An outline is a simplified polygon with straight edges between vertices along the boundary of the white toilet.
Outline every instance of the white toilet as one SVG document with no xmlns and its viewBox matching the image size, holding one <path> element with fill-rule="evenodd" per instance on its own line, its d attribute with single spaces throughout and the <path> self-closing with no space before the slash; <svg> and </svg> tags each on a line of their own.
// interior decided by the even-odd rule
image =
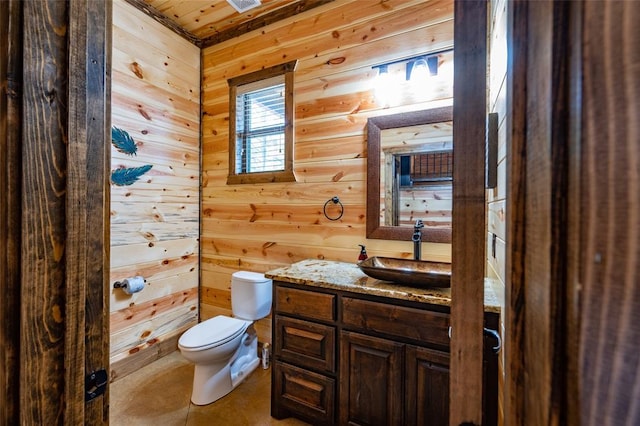
<svg viewBox="0 0 640 426">
<path fill-rule="evenodd" d="M 202 322 L 189 329 L 179 338 L 178 347 L 185 358 L 195 364 L 194 379 L 191 400 L 195 405 L 204 405 L 212 403 L 230 392 L 259 365 L 260 361 L 257 355 L 257 335 L 252 325 L 253 321 L 266 317 L 270 313 L 272 298 L 272 280 L 265 278 L 263 274 L 243 271 L 232 274 L 231 294 L 233 318 L 220 315 Z"/>
</svg>

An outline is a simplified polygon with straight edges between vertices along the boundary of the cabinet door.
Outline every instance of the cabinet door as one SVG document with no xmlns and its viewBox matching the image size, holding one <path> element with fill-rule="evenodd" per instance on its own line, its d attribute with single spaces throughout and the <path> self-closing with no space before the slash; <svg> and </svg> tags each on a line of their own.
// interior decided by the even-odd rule
<svg viewBox="0 0 640 426">
<path fill-rule="evenodd" d="M 317 425 L 331 425 L 335 423 L 335 380 L 325 376 L 278 361 L 273 364 L 272 387 L 272 406 L 271 415 L 277 418 L 283 418 L 293 414 Z"/>
<path fill-rule="evenodd" d="M 340 359 L 340 424 L 361 425 L 403 425 L 403 363 L 404 345 L 400 343 L 350 332 L 342 331 L 340 339 L 341 354 Z"/>
<path fill-rule="evenodd" d="M 407 346 L 406 353 L 406 410 L 407 424 L 414 425 L 449 426 L 449 353 L 415 346 Z"/>
</svg>

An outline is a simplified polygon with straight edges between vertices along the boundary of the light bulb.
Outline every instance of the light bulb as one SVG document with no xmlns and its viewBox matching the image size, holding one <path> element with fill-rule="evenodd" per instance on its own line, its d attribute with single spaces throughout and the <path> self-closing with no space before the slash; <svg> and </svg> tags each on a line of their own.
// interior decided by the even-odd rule
<svg viewBox="0 0 640 426">
<path fill-rule="evenodd" d="M 378 74 L 375 80 L 375 88 L 374 86 L 376 101 L 383 106 L 392 106 L 398 104 L 399 93 L 396 82 L 389 72 L 387 65 L 382 65 L 378 67 Z"/>
</svg>

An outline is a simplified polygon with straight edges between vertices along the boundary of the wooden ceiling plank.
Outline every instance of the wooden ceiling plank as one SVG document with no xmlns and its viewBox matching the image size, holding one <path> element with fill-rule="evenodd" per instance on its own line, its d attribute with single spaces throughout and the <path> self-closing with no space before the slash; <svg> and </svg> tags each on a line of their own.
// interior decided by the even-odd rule
<svg viewBox="0 0 640 426">
<path fill-rule="evenodd" d="M 153 7 L 149 5 L 142 0 L 123 0 L 133 6 L 166 27 L 170 29 L 191 43 L 198 46 L 200 40 L 195 36 L 180 26 L 173 20 L 168 18 Z"/>
<path fill-rule="evenodd" d="M 262 7 L 239 14 L 232 7 L 215 9 L 213 8 L 206 10 L 198 16 L 190 15 L 184 17 L 183 26 L 196 35 L 203 38 L 228 30 L 248 21 L 265 19 L 264 17 L 288 5 L 292 5 L 301 2 L 297 1 L 293 2 L 285 0 L 280 0 L 267 3 L 264 1 Z"/>
<path fill-rule="evenodd" d="M 202 39 L 202 47 L 208 47 L 236 37 L 243 34 L 296 15 L 301 13 L 334 1 L 335 0 L 302 0 L 298 2 L 278 9 L 273 12 L 242 23 L 234 27 L 216 34 L 206 37 Z"/>
</svg>

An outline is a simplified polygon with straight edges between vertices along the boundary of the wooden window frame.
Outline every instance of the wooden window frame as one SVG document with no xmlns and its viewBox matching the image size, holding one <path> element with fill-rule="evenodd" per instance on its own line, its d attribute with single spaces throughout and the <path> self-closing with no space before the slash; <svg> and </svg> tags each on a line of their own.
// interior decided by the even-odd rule
<svg viewBox="0 0 640 426">
<path fill-rule="evenodd" d="M 293 95 L 294 73 L 297 64 L 296 60 L 240 76 L 228 79 L 229 89 L 229 106 L 230 110 L 229 123 L 229 172 L 226 184 L 249 184 L 273 182 L 295 182 L 296 178 L 293 170 L 294 140 L 293 128 L 294 120 L 294 99 Z M 285 120 L 284 133 L 285 139 L 284 170 L 278 171 L 244 173 L 236 171 L 236 99 L 238 92 L 238 87 L 284 75 L 285 93 Z"/>
</svg>

